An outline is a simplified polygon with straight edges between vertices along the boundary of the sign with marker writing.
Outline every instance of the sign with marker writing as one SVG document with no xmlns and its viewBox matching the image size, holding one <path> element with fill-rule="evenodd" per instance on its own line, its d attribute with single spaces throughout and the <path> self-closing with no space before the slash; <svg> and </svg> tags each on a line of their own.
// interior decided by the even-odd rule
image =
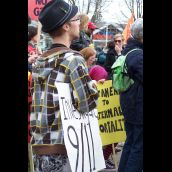
<svg viewBox="0 0 172 172">
<path fill-rule="evenodd" d="M 100 170 L 105 168 L 105 164 L 102 149 L 102 144 L 99 132 L 97 114 L 97 110 L 92 110 L 91 112 L 82 114 L 77 111 L 72 104 L 70 92 L 69 85 L 65 83 L 56 83 L 57 91 L 58 89 L 60 107 L 61 117 L 63 126 L 64 134 L 64 138 L 65 144 L 67 151 L 72 172 L 96 172 Z"/>
<path fill-rule="evenodd" d="M 124 117 L 121 108 L 119 99 L 119 95 L 117 91 L 112 87 L 112 81 L 110 80 L 106 81 L 105 80 L 104 84 L 98 84 L 97 87 L 99 91 L 99 96 L 97 109 L 98 111 L 99 129 L 102 142 L 103 145 L 106 145 L 119 142 L 124 142 L 126 138 L 126 135 L 124 125 Z"/>
<path fill-rule="evenodd" d="M 28 13 L 32 20 L 37 20 L 41 10 L 42 10 L 42 8 L 51 0 L 28 0 Z"/>
</svg>

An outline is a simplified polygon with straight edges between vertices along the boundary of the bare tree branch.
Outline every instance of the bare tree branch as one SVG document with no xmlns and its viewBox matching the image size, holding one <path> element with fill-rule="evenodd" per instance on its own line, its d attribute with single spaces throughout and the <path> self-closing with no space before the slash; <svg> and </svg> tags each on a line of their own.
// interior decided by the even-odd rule
<svg viewBox="0 0 172 172">
<path fill-rule="evenodd" d="M 130 4 L 126 1 L 128 0 L 124 0 L 129 10 L 131 11 L 131 4 L 129 5 Z"/>
<path fill-rule="evenodd" d="M 130 12 L 134 14 L 134 20 L 137 18 L 141 17 L 143 14 L 142 15 L 143 0 L 124 0 L 125 3 L 127 7 L 130 11 Z M 126 15 L 122 12 L 120 13 L 124 16 Z"/>
<path fill-rule="evenodd" d="M 125 14 L 124 13 L 120 8 L 120 10 L 121 14 L 126 18 L 128 19 L 128 16 Z"/>
<path fill-rule="evenodd" d="M 90 11 L 91 0 L 88 0 L 87 11 L 86 9 L 86 13 L 87 15 Z"/>
<path fill-rule="evenodd" d="M 84 10 L 83 12 L 84 8 L 84 0 L 83 0 L 82 5 L 82 13 L 84 13 Z"/>
<path fill-rule="evenodd" d="M 108 6 L 109 8 L 110 4 L 111 6 L 112 0 L 108 0 L 110 1 L 103 1 L 106 2 L 102 5 L 103 9 L 102 7 L 102 12 L 107 9 Z M 106 6 L 106 4 L 107 4 L 107 5 Z"/>
<path fill-rule="evenodd" d="M 94 23 L 99 22 L 100 22 L 102 18 L 102 13 L 105 9 L 106 5 L 109 6 L 106 4 L 112 2 L 112 0 L 94 0 L 93 4 L 94 3 L 95 4 L 94 9 L 93 15 L 91 19 L 91 21 L 96 22 Z"/>
<path fill-rule="evenodd" d="M 98 6 L 99 2 L 99 0 L 98 0 L 96 1 L 95 2 L 95 7 L 93 15 L 91 19 L 92 22 L 95 22 L 97 17 L 96 17 L 99 4 Z"/>
</svg>

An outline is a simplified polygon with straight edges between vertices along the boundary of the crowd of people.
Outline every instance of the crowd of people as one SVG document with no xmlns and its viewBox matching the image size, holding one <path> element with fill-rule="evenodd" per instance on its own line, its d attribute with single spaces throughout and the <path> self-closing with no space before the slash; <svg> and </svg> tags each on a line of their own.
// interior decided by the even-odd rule
<svg viewBox="0 0 172 172">
<path fill-rule="evenodd" d="M 33 160 L 35 172 L 70 172 L 71 170 L 68 157 L 66 153 L 64 139 L 62 121 L 61 123 L 58 95 L 58 91 L 55 86 L 55 82 L 69 83 L 74 107 L 81 113 L 88 112 L 96 108 L 99 96 L 96 84 L 99 83 L 103 84 L 107 80 L 112 80 L 112 71 L 111 67 L 119 56 L 128 52 L 133 49 L 138 48 L 138 50 L 130 53 L 126 59 L 126 63 L 129 77 L 134 80 L 134 84 L 126 91 L 120 94 L 120 102 L 125 121 L 126 139 L 125 143 L 115 143 L 115 151 L 121 151 L 120 147 L 123 147 L 119 165 L 118 172 L 142 172 L 143 168 L 143 19 L 140 18 L 135 21 L 131 27 L 131 35 L 124 46 L 124 38 L 122 33 L 116 33 L 113 40 L 107 44 L 108 53 L 101 53 L 104 49 L 98 49 L 94 46 L 92 38 L 93 32 L 97 27 L 89 18 L 87 14 L 78 14 L 78 7 L 70 5 L 62 0 L 53 0 L 44 6 L 40 14 L 38 19 L 42 25 L 42 31 L 39 35 L 37 22 L 33 21 L 28 17 L 28 71 L 29 89 L 28 91 L 30 108 L 28 116 L 29 120 L 29 134 L 28 141 L 33 147 Z M 106 169 L 114 170 L 116 168 L 114 162 L 110 159 L 113 153 L 112 149 L 112 145 L 107 145 L 102 148 L 106 165 Z M 40 51 L 37 40 L 43 34 L 48 34 L 52 41 L 50 45 L 44 52 Z M 35 144 L 40 146 L 40 151 L 34 148 Z M 63 147 L 58 147 L 59 142 Z"/>
</svg>

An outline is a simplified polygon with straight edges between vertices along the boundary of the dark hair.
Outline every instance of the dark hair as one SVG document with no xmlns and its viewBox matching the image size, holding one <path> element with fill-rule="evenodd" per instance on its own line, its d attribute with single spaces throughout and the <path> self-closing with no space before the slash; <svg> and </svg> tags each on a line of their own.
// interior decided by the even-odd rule
<svg viewBox="0 0 172 172">
<path fill-rule="evenodd" d="M 62 35 L 63 30 L 62 27 L 61 25 L 61 27 L 54 29 L 51 31 L 47 32 L 50 36 L 50 37 L 54 38 L 58 36 Z"/>
<path fill-rule="evenodd" d="M 28 41 L 29 41 L 36 35 L 37 35 L 38 32 L 37 27 L 33 26 L 34 25 L 29 25 L 28 28 Z"/>
<path fill-rule="evenodd" d="M 115 46 L 114 41 L 109 41 L 111 42 L 108 42 L 107 48 L 109 49 L 113 49 Z"/>
</svg>

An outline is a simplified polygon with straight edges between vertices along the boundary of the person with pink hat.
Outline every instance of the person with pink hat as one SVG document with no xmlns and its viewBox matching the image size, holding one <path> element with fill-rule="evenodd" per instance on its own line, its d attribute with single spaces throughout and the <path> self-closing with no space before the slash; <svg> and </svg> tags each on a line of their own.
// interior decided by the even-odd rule
<svg viewBox="0 0 172 172">
<path fill-rule="evenodd" d="M 108 76 L 108 75 L 107 71 L 101 66 L 99 65 L 95 65 L 90 69 L 89 74 L 92 79 L 93 80 L 97 80 L 95 81 L 103 80 L 101 79 L 107 80 Z"/>
</svg>

